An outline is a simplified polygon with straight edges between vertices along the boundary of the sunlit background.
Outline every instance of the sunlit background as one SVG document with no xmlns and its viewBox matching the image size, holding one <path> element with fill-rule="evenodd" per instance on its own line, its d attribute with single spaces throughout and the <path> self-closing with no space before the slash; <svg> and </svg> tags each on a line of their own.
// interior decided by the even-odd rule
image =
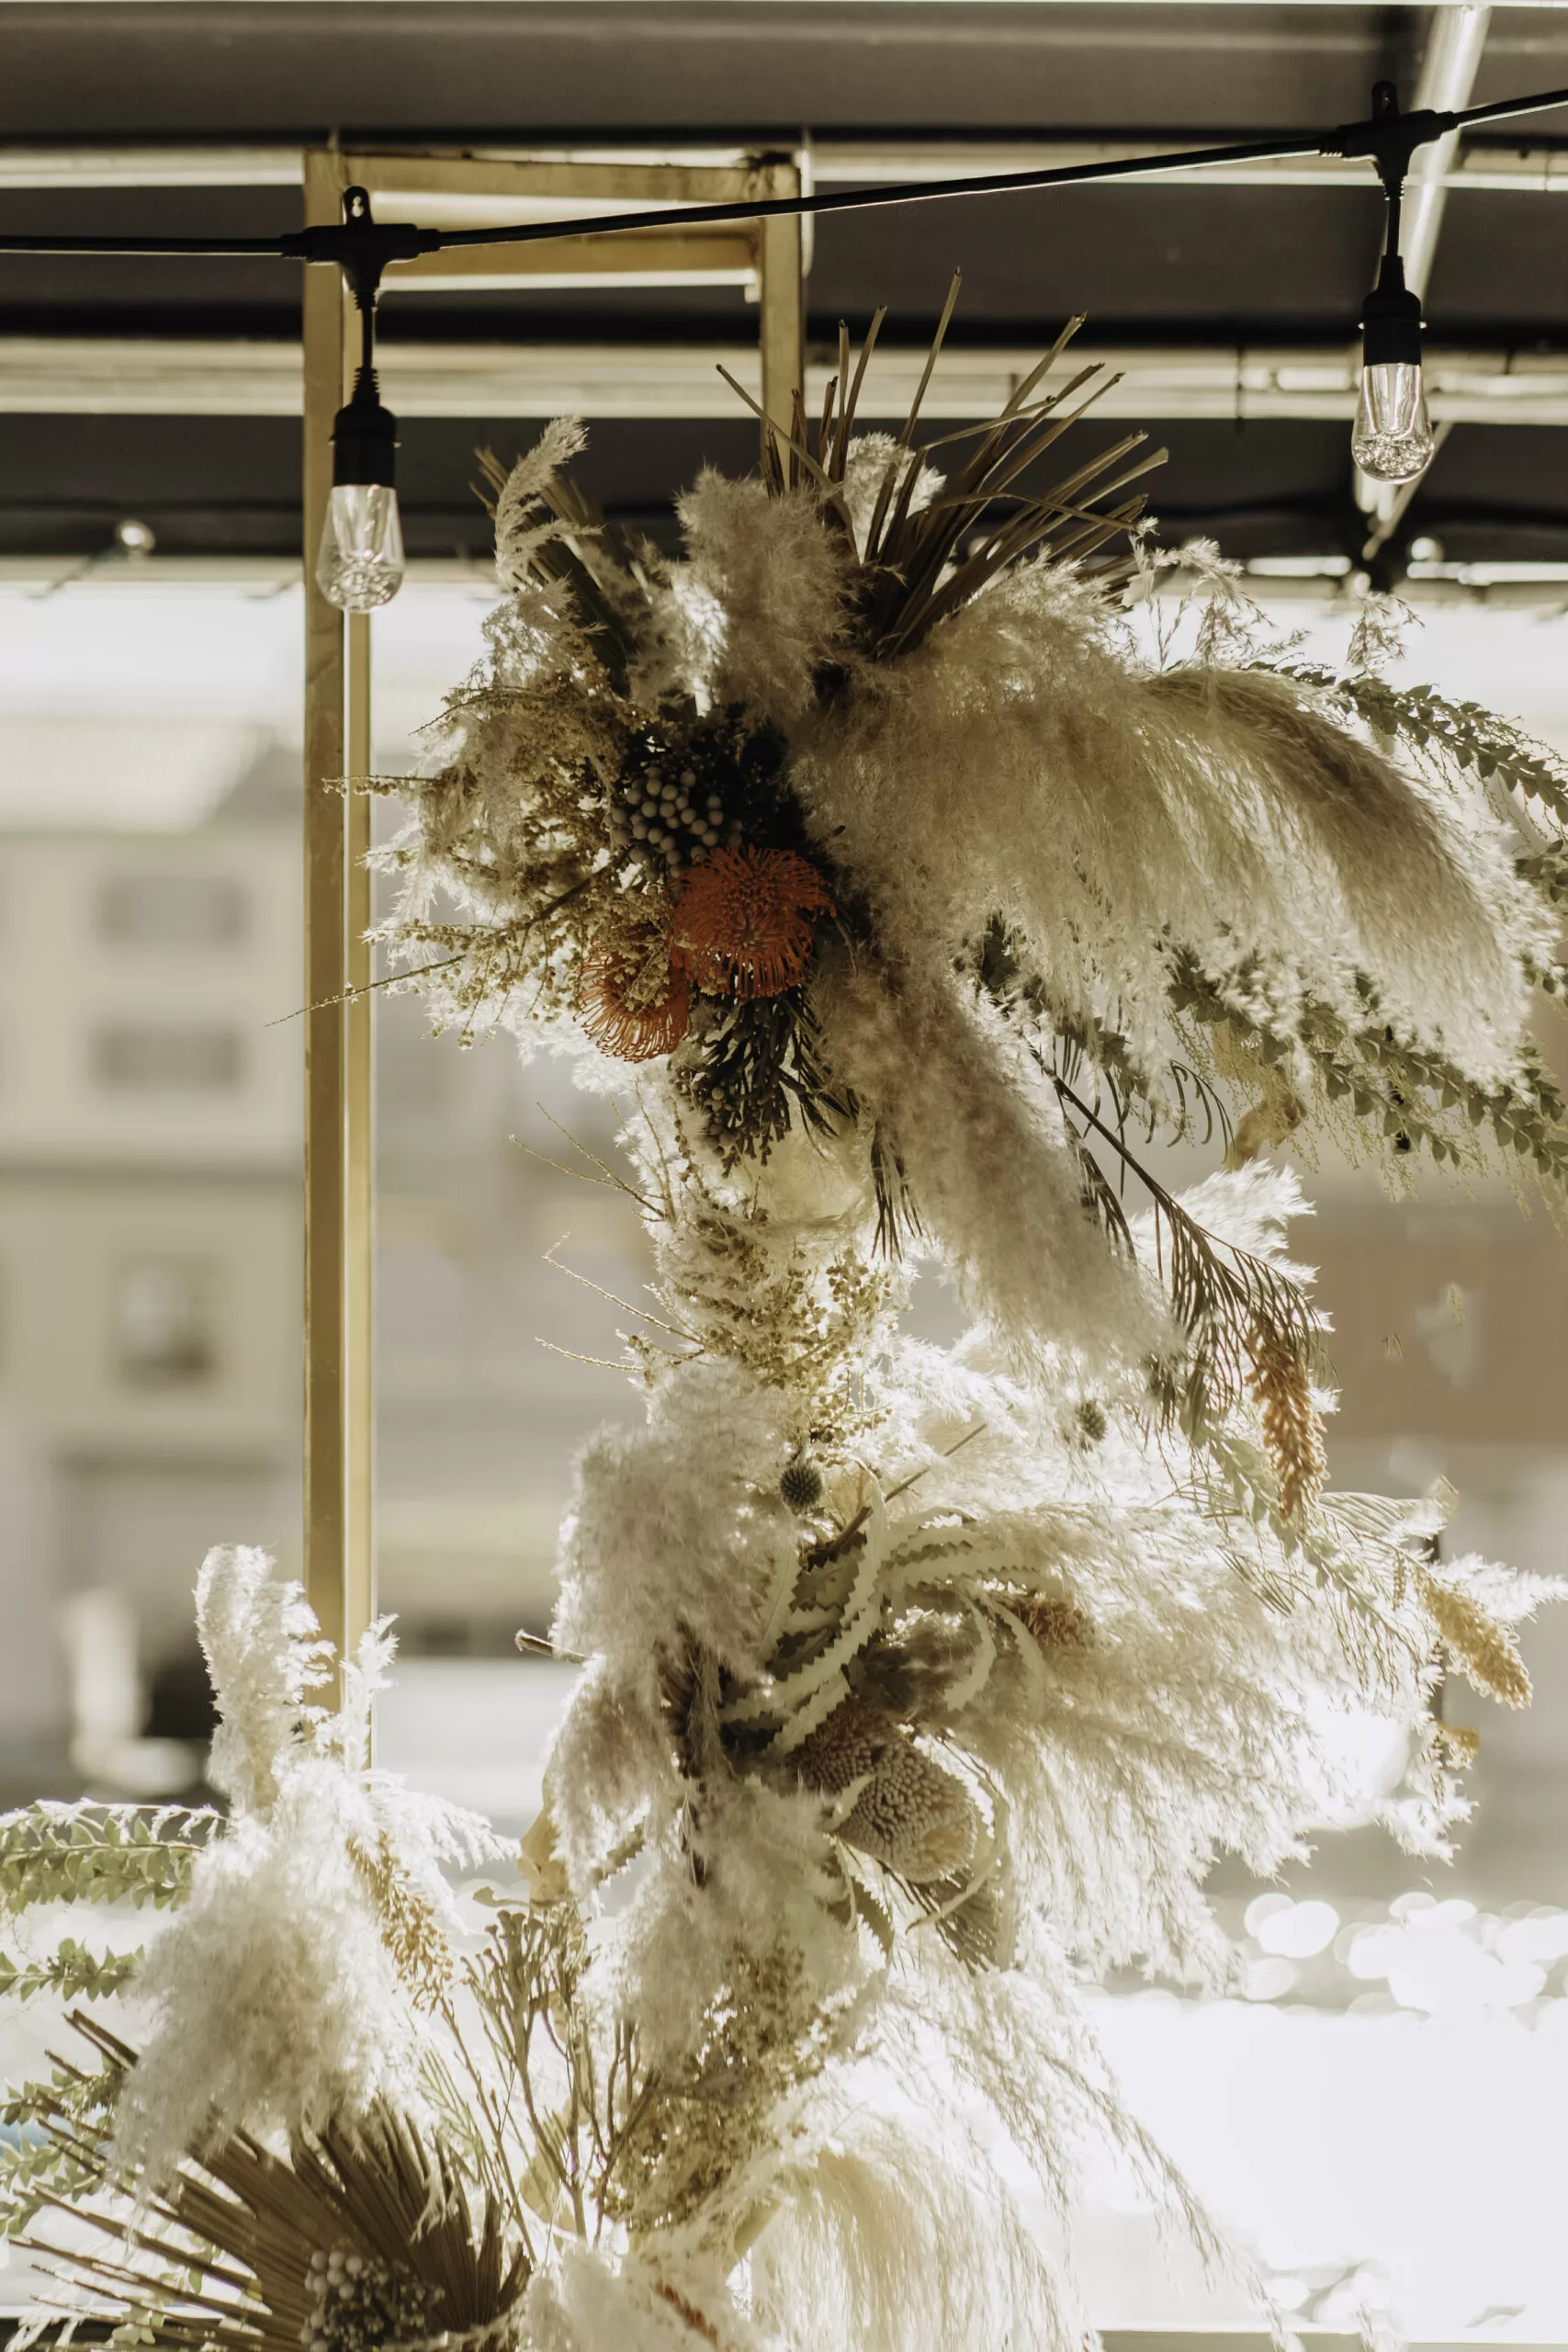
<svg viewBox="0 0 1568 2352">
<path fill-rule="evenodd" d="M 175 1794 L 199 1783 L 209 1717 L 189 1619 L 194 1568 L 213 1540 L 260 1542 L 297 1568 L 299 1506 L 299 602 L 297 591 L 179 584 L 106 569 L 48 594 L 24 582 L 0 592 L 0 1533 L 7 1566 L 7 1640 L 0 1657 L 4 1794 Z M 1568 2109 L 1568 1630 L 1547 1614 L 1529 1642 L 1539 1703 L 1519 1719 L 1449 1690 L 1444 1707 L 1482 1730 L 1477 1821 L 1450 1870 L 1411 1866 L 1373 1829 L 1333 1833 L 1286 1886 L 1263 1891 L 1221 1866 L 1215 1895 L 1247 1957 L 1237 1996 L 1204 2006 L 1132 1983 L 1095 2001 L 1100 2030 L 1139 2110 L 1246 2243 L 1282 2302 L 1306 2323 L 1343 2329 L 1391 2312 L 1418 2338 L 1568 2340 L 1568 2267 L 1561 2259 L 1562 2118 Z M 566 1670 L 519 1657 L 514 1634 L 548 1625 L 554 1544 L 576 1444 L 597 1421 L 637 1408 L 613 1363 L 645 1274 L 635 1218 L 577 1151 L 613 1152 L 614 1112 L 499 1041 L 432 1040 L 416 1000 L 383 997 L 377 1011 L 378 1549 L 381 1604 L 398 1616 L 402 1664 L 379 1723 L 379 1762 L 520 1829 L 531 1816 Z M 1302 1252 L 1321 1261 L 1346 1396 L 1334 1462 L 1337 1482 L 1414 1491 L 1446 1475 L 1463 1498 L 1454 1541 L 1542 1571 L 1567 1568 L 1568 1243 L 1500 1192 L 1385 1202 L 1373 1179 L 1335 1164 L 1304 1172 L 1320 1211 Z M 1568 617 L 1474 602 L 1432 609 L 1410 641 L 1409 668 L 1499 707 L 1568 750 Z M 396 774 L 419 755 L 412 736 L 479 651 L 483 578 L 412 584 L 376 623 L 377 766 Z M 1083 2228 L 1097 2316 L 1110 2328 L 1245 2324 L 1246 2303 L 1206 2286 L 1110 2170 L 1098 2177 Z M 1342 646 L 1349 602 L 1277 605 L 1278 622 Z"/>
</svg>

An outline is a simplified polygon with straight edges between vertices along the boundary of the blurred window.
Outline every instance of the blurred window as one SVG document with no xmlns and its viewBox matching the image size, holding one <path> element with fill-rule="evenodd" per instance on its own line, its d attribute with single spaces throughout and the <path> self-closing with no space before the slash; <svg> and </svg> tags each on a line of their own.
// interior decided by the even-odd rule
<svg viewBox="0 0 1568 2352">
<path fill-rule="evenodd" d="M 123 1266 L 114 1288 L 112 1344 L 115 1370 L 120 1378 L 135 1385 L 158 1385 L 205 1379 L 215 1371 L 218 1357 L 214 1271 L 209 1262 L 198 1260 L 145 1259 Z"/>
<path fill-rule="evenodd" d="M 229 1026 L 153 1023 L 113 1024 L 97 1030 L 93 1042 L 93 1074 L 103 1086 L 124 1090 L 204 1092 L 232 1090 L 240 1084 L 243 1069 L 243 1040 L 238 1031 Z"/>
<path fill-rule="evenodd" d="M 104 884 L 98 899 L 97 926 L 101 938 L 118 944 L 161 945 L 178 948 L 228 945 L 243 940 L 248 926 L 249 903 L 244 888 L 233 878 L 209 875 L 151 871 L 113 876 Z"/>
</svg>

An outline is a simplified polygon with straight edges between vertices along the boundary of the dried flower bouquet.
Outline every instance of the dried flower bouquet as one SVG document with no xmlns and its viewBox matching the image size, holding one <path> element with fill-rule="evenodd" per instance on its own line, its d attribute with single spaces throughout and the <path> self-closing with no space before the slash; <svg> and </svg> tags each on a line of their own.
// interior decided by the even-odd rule
<svg viewBox="0 0 1568 2352">
<path fill-rule="evenodd" d="M 1160 2204 L 1220 2265 L 1235 2260 L 1122 2104 L 1078 2011 L 1078 1983 L 1127 1964 L 1220 1986 L 1232 1965 L 1201 1890 L 1220 1851 L 1269 1873 L 1322 1825 L 1377 1815 L 1413 1852 L 1445 1851 L 1468 1737 L 1435 1723 L 1428 1702 L 1443 1660 L 1508 1705 L 1529 1694 L 1512 1630 L 1548 1588 L 1478 1561 L 1438 1558 L 1443 1496 L 1400 1502 L 1325 1487 L 1326 1329 L 1284 1243 L 1300 1193 L 1266 1150 L 1322 1129 L 1405 1182 L 1420 1159 L 1469 1171 L 1489 1153 L 1560 1195 L 1568 1166 L 1562 1103 L 1526 1031 L 1535 997 L 1556 994 L 1568 773 L 1487 713 L 1388 684 L 1376 605 L 1338 673 L 1272 646 L 1212 549 L 1183 550 L 1190 601 L 1141 654 L 1127 608 L 1160 582 L 1129 484 L 1155 462 L 1134 435 L 1024 492 L 1100 389 L 1091 369 L 1055 381 L 1070 330 L 990 425 L 929 443 L 853 430 L 877 322 L 813 425 L 766 435 L 759 479 L 703 478 L 682 503 L 682 560 L 624 542 L 569 479 L 581 429 L 558 423 L 515 468 L 491 467 L 503 597 L 481 669 L 448 701 L 427 774 L 377 782 L 408 801 L 388 944 L 439 1023 L 573 1054 L 583 1083 L 628 1094 L 624 1186 L 653 1243 L 656 1296 L 627 1346 L 647 1422 L 589 1442 L 562 1543 L 555 1646 L 583 1668 L 552 1750 L 526 1899 L 501 1894 L 477 1949 L 446 1890 L 452 1868 L 501 1867 L 490 1832 L 367 1773 L 362 1731 L 386 1636 L 346 1665 L 340 1713 L 309 1704 L 329 1666 L 300 1601 L 247 1552 L 208 1561 L 198 1614 L 225 1720 L 212 1767 L 227 1819 L 40 1809 L 6 1825 L 0 1874 L 8 1907 L 102 1895 L 170 1909 L 145 1959 L 65 1945 L 17 1988 L 143 1998 L 140 2055 L 82 2013 L 83 2055 L 13 2096 L 9 2220 L 126 2326 L 188 2346 L 649 2347 L 1080 2346 L 1087 2326 L 1060 2245 L 1086 2132 L 1110 2132 Z M 911 1258 L 939 1258 L 975 1321 L 945 1351 L 905 1328 Z M 1343 1725 L 1370 1712 L 1406 1735 L 1404 1784 L 1370 1793 Z M 1212 1142 L 1224 1167 L 1174 1191 L 1147 1158 L 1156 1136 Z M 1018 2201 L 1020 2158 L 1051 2222 Z"/>
</svg>

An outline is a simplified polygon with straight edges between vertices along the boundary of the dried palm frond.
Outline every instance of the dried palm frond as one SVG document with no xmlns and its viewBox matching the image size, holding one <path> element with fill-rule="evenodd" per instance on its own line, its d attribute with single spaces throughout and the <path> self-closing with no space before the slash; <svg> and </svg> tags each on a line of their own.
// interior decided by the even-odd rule
<svg viewBox="0 0 1568 2352">
<path fill-rule="evenodd" d="M 1141 497 L 1110 508 L 1103 502 L 1167 459 L 1163 448 L 1123 464 L 1147 439 L 1143 433 L 1129 434 L 1042 492 L 1025 496 L 1013 486 L 1115 381 L 1095 363 L 1050 393 L 1034 395 L 1084 320 L 1074 317 L 993 420 L 919 447 L 914 442 L 918 420 L 957 303 L 961 279 L 954 274 L 910 409 L 879 478 L 850 590 L 853 640 L 870 659 L 893 659 L 915 648 L 937 623 L 972 599 L 1005 567 L 1042 549 L 1058 562 L 1084 566 L 1107 542 L 1129 533 L 1145 509 Z M 847 330 L 840 325 L 840 368 L 828 390 L 815 448 L 798 394 L 792 433 L 782 436 L 750 394 L 727 374 L 727 379 L 763 423 L 763 477 L 780 495 L 815 483 L 830 523 L 855 537 L 844 485 L 859 395 L 886 311 L 876 312 L 851 379 Z M 933 450 L 973 439 L 975 449 L 933 496 L 927 463 Z M 1128 571 L 1117 565 L 1102 574 L 1105 587 L 1123 584 Z"/>
<path fill-rule="evenodd" d="M 358 2123 L 296 2136 L 285 2155 L 273 2153 L 242 2132 L 186 2156 L 172 2181 L 159 2183 L 117 2173 L 107 2130 L 89 2141 L 64 2091 L 39 2125 L 91 2169 L 96 2195 L 44 2200 L 73 2219 L 78 2243 L 65 2247 L 34 2235 L 22 2243 L 123 2322 L 152 2323 L 159 2340 L 195 2352 L 298 2352 L 301 2344 L 345 2352 L 431 2337 L 501 2337 L 531 2273 L 531 2250 L 486 2199 L 478 2213 L 451 2158 L 408 2118 L 379 2100 Z M 134 2051 L 79 2011 L 70 2020 L 103 2062 L 110 2098 L 136 2063 Z M 67 2082 L 97 2080 L 63 2068 Z M 78 2242 L 85 2227 L 97 2250 Z"/>
</svg>

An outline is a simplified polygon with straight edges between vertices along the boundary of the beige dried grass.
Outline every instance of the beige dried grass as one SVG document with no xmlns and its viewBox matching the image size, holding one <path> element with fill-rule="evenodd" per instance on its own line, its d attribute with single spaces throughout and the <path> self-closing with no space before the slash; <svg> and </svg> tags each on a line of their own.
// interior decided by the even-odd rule
<svg viewBox="0 0 1568 2352">
<path fill-rule="evenodd" d="M 1248 1385 L 1260 1415 L 1264 1442 L 1279 1484 L 1280 1515 L 1288 1521 L 1299 1521 L 1322 1490 L 1326 1473 L 1322 1421 L 1313 1396 L 1307 1367 L 1300 1350 L 1278 1329 L 1260 1323 L 1254 1325 L 1247 1344 L 1252 1368 Z"/>
<path fill-rule="evenodd" d="M 1480 1607 L 1472 1595 L 1421 1568 L 1415 1577 L 1415 1594 L 1444 1648 L 1474 1689 L 1509 1707 L 1521 1708 L 1531 1702 L 1532 1688 L 1528 1670 L 1508 1632 Z"/>
</svg>

